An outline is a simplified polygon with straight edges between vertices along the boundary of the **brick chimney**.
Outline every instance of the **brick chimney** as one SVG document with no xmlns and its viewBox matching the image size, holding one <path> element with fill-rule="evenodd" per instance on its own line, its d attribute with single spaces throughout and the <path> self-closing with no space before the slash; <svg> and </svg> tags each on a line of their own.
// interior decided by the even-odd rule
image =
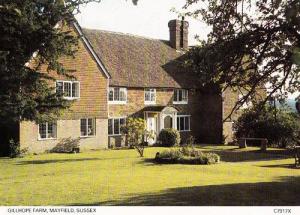
<svg viewBox="0 0 300 215">
<path fill-rule="evenodd" d="M 187 50 L 188 48 L 188 31 L 189 23 L 186 21 L 184 21 L 184 17 L 183 16 L 182 20 L 170 20 L 168 24 L 170 32 L 170 43 L 171 47 L 177 50 Z"/>
</svg>

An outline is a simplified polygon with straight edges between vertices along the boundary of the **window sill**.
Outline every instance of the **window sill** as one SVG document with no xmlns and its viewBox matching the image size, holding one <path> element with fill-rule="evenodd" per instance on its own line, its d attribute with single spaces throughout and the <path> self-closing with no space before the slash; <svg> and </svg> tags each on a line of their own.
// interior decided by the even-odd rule
<svg viewBox="0 0 300 215">
<path fill-rule="evenodd" d="M 81 136 L 79 137 L 83 139 L 87 138 L 91 138 L 96 137 L 96 135 L 93 135 L 89 136 Z"/>
<path fill-rule="evenodd" d="M 57 140 L 57 138 L 38 138 L 38 141 L 44 141 L 53 140 Z"/>
<path fill-rule="evenodd" d="M 191 130 L 177 130 L 180 132 L 191 132 Z"/>
<path fill-rule="evenodd" d="M 156 105 L 156 104 L 155 100 L 154 102 L 144 102 L 144 105 Z"/>
<path fill-rule="evenodd" d="M 77 98 L 73 97 L 75 98 L 69 97 L 63 97 L 63 99 L 71 101 L 74 100 L 79 100 L 81 98 L 79 97 L 75 97 Z"/>
<path fill-rule="evenodd" d="M 187 102 L 174 102 L 173 100 L 173 104 L 174 104 L 177 105 L 175 104 L 184 105 L 189 103 Z"/>
<path fill-rule="evenodd" d="M 127 101 L 108 101 L 108 104 L 115 105 L 126 105 L 127 103 Z"/>
</svg>

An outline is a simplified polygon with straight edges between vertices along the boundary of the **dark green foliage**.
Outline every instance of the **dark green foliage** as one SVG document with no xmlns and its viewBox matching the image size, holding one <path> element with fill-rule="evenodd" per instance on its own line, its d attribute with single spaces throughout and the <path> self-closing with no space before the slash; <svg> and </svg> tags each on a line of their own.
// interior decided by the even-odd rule
<svg viewBox="0 0 300 215">
<path fill-rule="evenodd" d="M 179 145 L 180 141 L 180 133 L 175 129 L 162 129 L 160 133 L 158 138 L 160 142 L 161 140 L 161 146 L 168 147 Z"/>
<path fill-rule="evenodd" d="M 74 14 L 78 13 L 79 5 L 98 0 L 1 0 L 0 3 L 0 97 L 0 124 L 4 127 L 8 125 L 16 125 L 20 120 L 45 121 L 51 121 L 56 119 L 60 114 L 62 109 L 68 108 L 70 103 L 62 98 L 62 96 L 56 94 L 54 89 L 48 84 L 52 79 L 53 74 L 58 74 L 73 78 L 72 71 L 66 70 L 59 60 L 62 56 L 73 57 L 77 50 L 78 37 L 66 26 L 71 26 L 74 21 Z M 44 65 L 47 72 L 41 73 L 41 65 Z M 15 132 L 8 135 L 13 137 Z"/>
<path fill-rule="evenodd" d="M 68 138 L 61 139 L 59 143 L 52 149 L 48 152 L 55 153 L 76 153 L 80 151 L 78 151 L 80 142 L 80 138 L 76 138 L 76 139 L 70 137 Z"/>
<path fill-rule="evenodd" d="M 10 152 L 9 154 L 10 158 L 15 158 L 19 156 L 20 154 L 20 145 L 17 141 L 16 143 L 12 138 L 9 142 L 9 148 Z"/>
<path fill-rule="evenodd" d="M 177 163 L 184 164 L 203 164 L 201 165 L 207 164 L 205 165 L 211 164 L 215 164 L 220 162 L 220 156 L 214 153 L 204 153 L 192 147 L 183 147 L 179 149 L 174 149 L 166 150 L 156 154 L 155 161 L 159 163 L 168 163 L 173 164 Z"/>
<path fill-rule="evenodd" d="M 242 105 L 250 100 L 264 100 L 265 103 L 269 98 L 275 95 L 280 98 L 286 98 L 287 93 L 293 93 L 299 91 L 300 87 L 299 81 L 300 77 L 300 56 L 299 52 L 300 44 L 300 0 L 277 1 L 271 0 L 258 1 L 250 0 L 222 1 L 218 0 L 203 0 L 204 4 L 197 4 L 197 8 L 185 14 L 197 18 L 213 28 L 206 41 L 200 41 L 200 45 L 191 49 L 187 56 L 187 66 L 197 74 L 202 83 L 203 87 L 214 85 L 219 88 L 220 94 L 228 88 L 232 88 L 239 91 L 243 95 L 236 104 L 232 111 L 239 109 Z M 270 87 L 266 97 L 257 98 L 258 91 L 265 86 L 268 82 Z M 184 9 L 189 9 L 195 3 L 200 2 L 197 0 L 188 0 Z"/>
<path fill-rule="evenodd" d="M 9 142 L 9 157 L 11 158 L 15 158 L 20 157 L 25 154 L 27 153 L 28 149 L 26 148 L 21 149 L 20 146 L 19 142 L 16 141 L 12 139 Z"/>
<path fill-rule="evenodd" d="M 245 111 L 234 125 L 236 132 L 236 137 L 239 138 L 245 137 L 254 138 L 267 138 L 270 145 L 274 145 L 280 147 L 284 147 L 291 146 L 299 144 L 300 136 L 300 117 L 295 113 L 293 113 L 285 109 L 279 109 L 268 106 L 263 107 L 259 107 L 250 109 Z"/>
</svg>

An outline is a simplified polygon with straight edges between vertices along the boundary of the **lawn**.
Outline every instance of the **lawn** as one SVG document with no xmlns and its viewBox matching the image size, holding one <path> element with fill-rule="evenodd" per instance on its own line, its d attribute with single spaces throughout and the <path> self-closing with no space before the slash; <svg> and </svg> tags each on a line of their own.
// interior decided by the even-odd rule
<svg viewBox="0 0 300 215">
<path fill-rule="evenodd" d="M 34 155 L 16 159 L 0 158 L 0 205 L 7 205 L 300 205 L 300 170 L 293 167 L 294 159 L 282 150 L 271 150 L 266 153 L 259 153 L 254 147 L 242 150 L 232 146 L 207 146 L 202 148 L 206 151 L 213 151 L 221 155 L 223 161 L 219 164 L 206 166 L 194 165 L 171 164 L 160 165 L 152 163 L 150 159 L 154 157 L 157 151 L 163 150 L 163 148 L 146 148 L 145 153 L 145 158 L 139 158 L 137 152 L 133 150 L 106 150 L 87 152 L 76 154 L 50 154 Z"/>
</svg>

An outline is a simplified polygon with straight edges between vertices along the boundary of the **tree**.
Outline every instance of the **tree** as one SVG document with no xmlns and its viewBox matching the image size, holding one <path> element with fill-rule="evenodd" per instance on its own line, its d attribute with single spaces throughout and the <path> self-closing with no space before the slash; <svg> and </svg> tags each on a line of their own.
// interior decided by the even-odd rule
<svg viewBox="0 0 300 215">
<path fill-rule="evenodd" d="M 131 118 L 131 117 L 126 119 L 126 125 L 122 127 L 122 133 L 126 135 L 127 137 L 127 141 L 130 146 L 135 148 L 138 152 L 141 157 L 143 157 L 144 150 L 146 143 L 145 145 L 145 140 L 147 140 L 153 138 L 155 134 L 146 130 L 146 125 L 145 120 L 141 118 Z"/>
<path fill-rule="evenodd" d="M 62 56 L 73 57 L 77 50 L 78 36 L 72 32 L 71 28 L 65 28 L 61 26 L 71 26 L 75 20 L 74 15 L 79 12 L 79 7 L 90 2 L 100 2 L 100 0 L 1 0 L 0 3 L 0 105 L 0 126 L 6 126 L 9 124 L 17 125 L 19 121 L 25 120 L 42 121 L 46 119 L 51 120 L 60 115 L 62 109 L 67 109 L 71 103 L 63 99 L 61 95 L 57 95 L 53 89 L 49 84 L 54 73 L 67 76 L 74 78 L 71 71 L 67 70 L 59 60 Z M 40 72 L 41 65 L 46 65 L 46 72 Z M 34 57 L 36 64 L 28 64 Z"/>
<path fill-rule="evenodd" d="M 271 106 L 266 105 L 262 107 L 257 106 L 253 108 L 246 110 L 240 117 L 234 125 L 236 131 L 236 135 L 238 138 L 251 137 L 263 138 L 267 138 L 269 143 L 277 146 L 282 147 L 293 146 L 299 144 L 300 134 L 300 120 L 299 115 L 290 111 L 285 108 L 278 108 Z"/>
<path fill-rule="evenodd" d="M 267 96 L 263 99 L 265 103 L 270 97 L 275 96 L 280 99 L 284 99 L 288 93 L 293 93 L 300 90 L 300 64 L 299 59 L 300 37 L 300 0 L 202 0 L 203 4 L 199 5 L 197 9 L 185 13 L 186 16 L 190 16 L 197 17 L 203 20 L 212 30 L 208 37 L 207 41 L 200 41 L 200 45 L 191 49 L 187 56 L 187 64 L 193 71 L 197 73 L 204 87 L 214 83 L 219 89 L 220 93 L 228 88 L 231 88 L 238 91 L 243 95 L 233 109 L 231 114 L 249 100 L 254 99 L 257 91 L 267 86 Z M 184 7 L 187 11 L 198 2 L 197 0 L 188 0 Z"/>
</svg>

